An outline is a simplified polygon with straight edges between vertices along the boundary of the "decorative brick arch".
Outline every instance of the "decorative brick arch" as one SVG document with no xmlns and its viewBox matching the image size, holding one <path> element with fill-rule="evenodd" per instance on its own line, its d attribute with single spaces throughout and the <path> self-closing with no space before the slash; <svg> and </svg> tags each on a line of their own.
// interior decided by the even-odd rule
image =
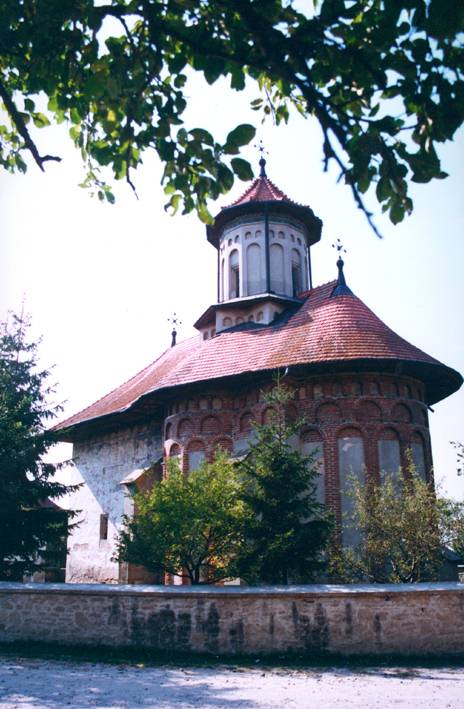
<svg viewBox="0 0 464 709">
<path fill-rule="evenodd" d="M 392 421 L 395 421 L 403 423 L 412 423 L 412 413 L 410 407 L 405 404 L 401 403 L 397 403 L 392 407 L 391 417 Z"/>
<path fill-rule="evenodd" d="M 231 453 L 233 452 L 233 442 L 231 438 L 225 437 L 223 436 L 216 439 L 214 439 L 211 445 L 211 450 L 213 454 L 218 450 L 221 449 L 226 452 Z"/>
<path fill-rule="evenodd" d="M 396 440 L 400 441 L 400 435 L 398 431 L 395 427 L 391 426 L 386 426 L 381 428 L 378 435 L 378 438 L 384 440 Z"/>
<path fill-rule="evenodd" d="M 355 410 L 355 415 L 357 420 L 365 422 L 370 421 L 378 421 L 382 419 L 382 411 L 379 405 L 372 401 L 368 400 L 365 400 L 357 402 Z"/>
<path fill-rule="evenodd" d="M 317 427 L 311 426 L 305 426 L 301 429 L 300 436 L 300 441 L 315 442 L 321 441 L 322 443 L 326 437 L 324 431 Z"/>
<path fill-rule="evenodd" d="M 248 411 L 240 416 L 238 429 L 240 433 L 247 433 L 252 430 L 253 426 L 255 422 L 255 418 L 251 412 Z"/>
<path fill-rule="evenodd" d="M 165 442 L 165 453 L 167 458 L 178 456 L 182 456 L 182 448 L 179 443 L 171 439 L 170 439 Z"/>
<path fill-rule="evenodd" d="M 218 434 L 221 430 L 221 426 L 219 418 L 215 416 L 210 415 L 202 419 L 200 426 L 200 430 L 201 434 L 214 435 Z"/>
<path fill-rule="evenodd" d="M 262 415 L 262 423 L 266 425 L 267 424 L 272 424 L 278 414 L 276 408 L 273 406 L 268 406 L 263 410 Z"/>
<path fill-rule="evenodd" d="M 191 439 L 186 447 L 186 451 L 189 452 L 195 452 L 206 451 L 206 445 L 204 441 L 200 438 L 195 438 Z"/>
<path fill-rule="evenodd" d="M 183 438 L 191 436 L 193 429 L 193 421 L 189 418 L 184 418 L 179 421 L 178 426 L 178 437 Z"/>
<path fill-rule="evenodd" d="M 297 407 L 293 404 L 290 403 L 286 405 L 285 410 L 286 417 L 289 422 L 291 422 L 295 421 L 298 417 L 298 411 Z"/>
<path fill-rule="evenodd" d="M 341 420 L 342 416 L 340 408 L 337 403 L 331 402 L 324 402 L 318 406 L 315 413 L 316 419 L 319 422 L 336 422 Z"/>
<path fill-rule="evenodd" d="M 336 432 L 336 439 L 342 438 L 351 437 L 361 437 L 364 441 L 364 434 L 361 428 L 354 426 L 349 426 L 343 425 L 338 428 Z"/>
</svg>

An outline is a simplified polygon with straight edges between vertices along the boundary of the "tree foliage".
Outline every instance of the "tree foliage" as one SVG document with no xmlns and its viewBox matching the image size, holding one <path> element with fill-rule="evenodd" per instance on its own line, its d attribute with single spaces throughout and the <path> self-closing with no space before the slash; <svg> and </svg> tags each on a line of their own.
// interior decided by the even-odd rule
<svg viewBox="0 0 464 709">
<path fill-rule="evenodd" d="M 234 466 L 224 453 L 219 452 L 212 463 L 203 462 L 200 467 L 186 476 L 181 472 L 176 460 L 169 461 L 168 475 L 148 492 L 135 495 L 136 514 L 133 518 L 125 517 L 125 526 L 119 537 L 117 556 L 119 560 L 139 564 L 156 573 L 165 572 L 175 575 L 185 575 L 192 584 L 214 583 L 231 575 L 231 564 L 239 550 L 242 540 L 243 505 L 240 499 L 240 481 Z"/>
<path fill-rule="evenodd" d="M 57 407 L 50 406 L 48 400 L 53 390 L 47 383 L 49 372 L 38 367 L 37 344 L 27 340 L 28 319 L 24 317 L 12 316 L 11 320 L 0 324 L 0 497 L 1 503 L 0 526 L 0 579 L 22 579 L 23 573 L 32 572 L 40 566 L 39 557 L 47 548 L 52 549 L 65 532 L 66 516 L 53 514 L 47 504 L 47 500 L 59 498 L 75 489 L 79 486 L 67 486 L 54 480 L 56 465 L 43 462 L 42 458 L 54 441 L 53 434 L 45 427 L 57 413 Z"/>
<path fill-rule="evenodd" d="M 313 456 L 306 456 L 291 447 L 292 436 L 299 435 L 302 421 L 287 422 L 286 407 L 292 394 L 278 381 L 276 387 L 266 397 L 274 412 L 273 420 L 269 423 L 254 426 L 256 440 L 250 445 L 249 452 L 240 466 L 245 479 L 244 498 L 246 506 L 245 542 L 237 562 L 237 574 L 249 581 L 287 584 L 291 581 L 310 581 L 322 567 L 322 556 L 332 529 L 332 521 L 324 506 L 316 499 L 317 479 L 320 472 Z"/>
<path fill-rule="evenodd" d="M 343 548 L 333 552 L 331 562 L 332 572 L 335 577 L 345 581 L 391 583 L 402 583 L 417 582 L 435 579 L 439 568 L 444 559 L 441 514 L 434 490 L 418 475 L 410 457 L 406 470 L 393 475 L 386 475 L 379 486 L 373 483 L 365 486 L 356 478 L 352 478 L 349 493 L 354 503 L 352 516 L 346 522 L 356 525 L 361 539 L 355 548 Z"/>
<path fill-rule="evenodd" d="M 464 502 L 446 498 L 439 498 L 438 502 L 440 514 L 440 527 L 442 535 L 443 544 L 449 548 L 464 560 Z"/>
<path fill-rule="evenodd" d="M 192 71 L 202 73 L 209 85 L 226 76 L 233 90 L 242 91 L 248 79 L 257 91 L 251 107 L 276 122 L 287 121 L 292 109 L 317 121 L 322 131 L 324 166 L 334 161 L 357 202 L 369 217 L 362 195 L 373 185 L 379 202 L 395 224 L 413 209 L 407 182 L 423 182 L 445 177 L 436 150 L 437 145 L 452 138 L 464 119 L 463 45 L 464 5 L 456 0 L 314 0 L 314 11 L 301 12 L 293 0 L 105 0 L 3 0 L 0 33 L 0 98 L 7 114 L 0 126 L 0 163 L 8 170 L 26 171 L 25 152 L 29 152 L 40 168 L 58 156 L 42 154 L 29 127 L 45 128 L 52 122 L 68 122 L 71 137 L 88 168 L 84 184 L 96 187 L 100 199 L 114 199 L 99 169 L 109 165 L 116 179 L 125 179 L 132 185 L 131 170 L 140 164 L 147 149 L 156 151 L 165 165 L 163 179 L 170 206 L 189 212 L 195 207 L 204 221 L 211 220 L 205 201 L 229 190 L 236 178 L 251 179 L 250 165 L 239 156 L 241 147 L 249 143 L 256 131 L 250 124 L 237 125 L 224 140 L 201 127 L 185 126 L 183 114 L 189 97 L 188 78 Z M 41 93 L 49 99 L 46 111 L 39 110 Z"/>
</svg>

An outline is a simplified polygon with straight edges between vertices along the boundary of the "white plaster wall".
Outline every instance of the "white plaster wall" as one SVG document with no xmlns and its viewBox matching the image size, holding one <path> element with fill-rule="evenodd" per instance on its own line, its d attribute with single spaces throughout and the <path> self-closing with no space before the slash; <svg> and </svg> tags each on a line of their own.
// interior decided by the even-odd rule
<svg viewBox="0 0 464 709">
<path fill-rule="evenodd" d="M 66 582 L 93 582 L 116 583 L 118 579 L 118 564 L 111 560 L 115 550 L 115 541 L 121 526 L 122 516 L 130 510 L 127 498 L 127 487 L 119 483 L 133 470 L 148 467 L 162 455 L 161 433 L 159 423 L 128 428 L 118 433 L 107 434 L 74 444 L 73 453 L 74 469 L 72 474 L 74 482 L 82 482 L 82 487 L 71 497 L 70 508 L 80 510 L 78 517 L 79 525 L 72 531 L 68 540 L 68 552 L 66 575 Z M 108 540 L 100 540 L 100 518 L 101 514 L 108 514 Z"/>
</svg>

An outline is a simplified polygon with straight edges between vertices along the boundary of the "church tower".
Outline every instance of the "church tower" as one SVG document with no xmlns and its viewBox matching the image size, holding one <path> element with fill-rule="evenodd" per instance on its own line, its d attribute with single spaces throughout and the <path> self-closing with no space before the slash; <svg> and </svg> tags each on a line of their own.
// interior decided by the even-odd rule
<svg viewBox="0 0 464 709">
<path fill-rule="evenodd" d="M 302 303 L 297 295 L 312 288 L 311 260 L 310 247 L 321 239 L 322 223 L 309 206 L 300 205 L 294 202 L 267 177 L 265 159 L 261 158 L 259 176 L 240 198 L 219 213 L 213 226 L 207 226 L 207 239 L 217 250 L 217 303 L 209 308 L 195 324 L 205 339 L 230 328 L 247 323 L 257 326 L 268 325 L 287 308 Z"/>
</svg>

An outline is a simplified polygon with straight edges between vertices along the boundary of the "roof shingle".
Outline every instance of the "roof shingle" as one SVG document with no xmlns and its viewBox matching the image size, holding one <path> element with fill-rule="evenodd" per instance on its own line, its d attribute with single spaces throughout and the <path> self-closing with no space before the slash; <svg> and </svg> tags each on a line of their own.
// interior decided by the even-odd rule
<svg viewBox="0 0 464 709">
<path fill-rule="evenodd" d="M 414 363 L 423 379 L 440 378 L 440 386 L 429 392 L 429 403 L 433 403 L 455 391 L 462 384 L 462 377 L 456 372 L 409 343 L 390 329 L 355 295 L 344 295 L 330 298 L 336 282 L 331 282 L 316 288 L 304 295 L 302 306 L 295 312 L 271 325 L 257 329 L 223 331 L 212 339 L 204 341 L 197 337 L 186 340 L 167 350 L 156 360 L 128 381 L 93 404 L 56 426 L 57 431 L 130 409 L 143 395 L 189 384 L 250 373 L 300 365 L 318 365 L 318 370 L 333 363 L 367 362 Z"/>
</svg>

